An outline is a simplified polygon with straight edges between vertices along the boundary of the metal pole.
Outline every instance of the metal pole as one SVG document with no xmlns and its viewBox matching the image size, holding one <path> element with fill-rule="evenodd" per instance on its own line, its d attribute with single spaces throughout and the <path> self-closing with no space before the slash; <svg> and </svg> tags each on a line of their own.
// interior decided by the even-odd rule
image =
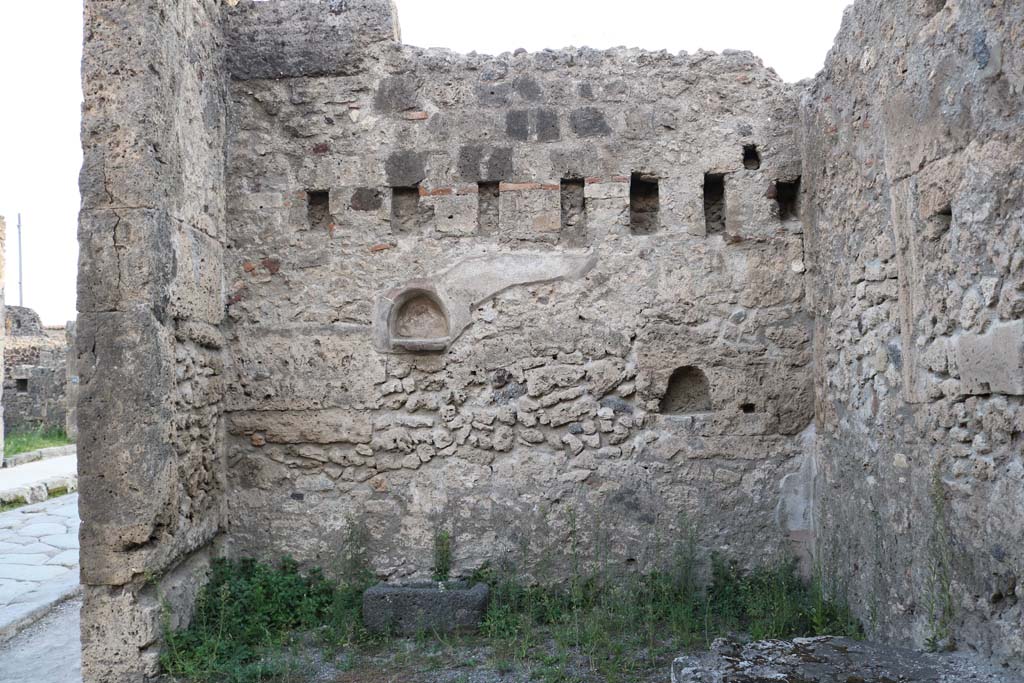
<svg viewBox="0 0 1024 683">
<path fill-rule="evenodd" d="M 18 264 L 19 280 L 18 284 L 19 290 L 19 306 L 23 306 L 23 285 L 22 280 L 23 276 L 22 267 L 22 255 L 21 222 L 21 215 L 19 211 L 18 216 L 17 233 L 18 231 Z"/>
</svg>

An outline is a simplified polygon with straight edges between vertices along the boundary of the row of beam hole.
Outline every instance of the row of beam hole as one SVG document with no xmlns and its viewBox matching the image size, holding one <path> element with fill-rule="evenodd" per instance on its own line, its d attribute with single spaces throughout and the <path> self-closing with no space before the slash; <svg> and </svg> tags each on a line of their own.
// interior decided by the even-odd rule
<svg viewBox="0 0 1024 683">
<path fill-rule="evenodd" d="M 660 194 L 658 176 L 634 171 L 630 179 L 630 226 L 632 234 L 647 235 L 656 232 L 660 225 Z M 561 228 L 569 243 L 582 241 L 586 230 L 585 180 L 578 177 L 561 179 Z M 703 202 L 706 234 L 724 233 L 726 220 L 726 200 L 725 173 L 705 173 L 703 181 Z M 392 188 L 391 221 L 393 230 L 398 233 L 412 233 L 420 222 L 420 194 L 418 186 Z M 481 235 L 497 234 L 500 215 L 500 183 L 496 181 L 478 182 L 478 228 Z M 776 181 L 772 188 L 778 208 L 778 215 L 782 222 L 799 218 L 799 177 L 792 181 Z M 327 226 L 330 219 L 328 191 L 308 191 L 310 226 Z M 755 145 L 746 145 L 743 149 L 743 163 L 745 168 L 753 170 L 760 167 L 760 156 Z"/>
<path fill-rule="evenodd" d="M 658 179 L 647 174 L 633 173 L 630 182 L 630 226 L 632 234 L 645 235 L 656 232 L 660 224 L 660 196 Z M 561 223 L 563 234 L 584 234 L 586 225 L 586 204 L 583 178 L 566 178 L 561 181 Z M 704 176 L 703 199 L 706 233 L 711 234 L 724 232 L 726 211 L 725 174 L 709 173 Z M 397 233 L 411 232 L 418 217 L 420 196 L 418 187 L 394 187 L 392 191 L 392 225 Z M 480 234 L 491 235 L 497 232 L 500 215 L 500 194 L 498 182 L 480 182 L 478 189 L 478 225 Z M 793 181 L 778 181 L 773 185 L 780 218 L 783 222 L 799 218 L 799 177 Z M 311 224 L 317 225 L 313 212 L 313 205 L 311 200 Z"/>
</svg>

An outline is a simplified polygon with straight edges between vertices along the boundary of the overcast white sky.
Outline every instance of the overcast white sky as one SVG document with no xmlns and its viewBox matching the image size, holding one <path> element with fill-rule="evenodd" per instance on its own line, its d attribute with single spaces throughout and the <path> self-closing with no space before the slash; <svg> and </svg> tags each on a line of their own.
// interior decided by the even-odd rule
<svg viewBox="0 0 1024 683">
<path fill-rule="evenodd" d="M 0 214 L 7 218 L 6 301 L 18 304 L 16 213 L 21 212 L 23 226 L 24 304 L 37 309 L 46 324 L 61 324 L 75 317 L 75 276 L 77 268 L 77 176 L 81 161 L 79 134 L 81 92 L 79 74 L 82 31 L 82 0 L 0 0 Z M 522 48 L 536 50 L 574 45 L 601 48 L 622 45 L 674 51 L 748 49 L 790 82 L 813 76 L 822 65 L 849 0 L 517 0 L 513 2 L 483 2 L 479 0 L 397 0 L 404 42 L 427 47 L 446 47 L 462 52 L 498 53 Z"/>
</svg>

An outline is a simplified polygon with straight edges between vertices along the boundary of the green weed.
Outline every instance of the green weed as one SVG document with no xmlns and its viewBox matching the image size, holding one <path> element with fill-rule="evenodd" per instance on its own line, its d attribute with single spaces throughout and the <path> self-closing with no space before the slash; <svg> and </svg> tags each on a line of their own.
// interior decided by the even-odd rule
<svg viewBox="0 0 1024 683">
<path fill-rule="evenodd" d="M 481 567 L 470 579 L 490 584 L 492 598 L 478 637 L 460 643 L 485 647 L 493 669 L 506 672 L 523 666 L 536 680 L 558 682 L 589 680 L 624 683 L 665 665 L 684 648 L 707 647 L 715 637 L 742 632 L 759 639 L 831 634 L 860 637 L 860 628 L 843 601 L 825 595 L 819 579 L 806 584 L 798 577 L 794 561 L 781 561 L 747 571 L 724 556 L 712 555 L 708 580 L 701 579 L 704 562 L 698 554 L 695 534 L 686 533 L 670 555 L 670 561 L 659 570 L 644 575 L 600 563 L 595 571 L 584 571 L 580 542 L 571 538 L 571 576 L 566 580 L 527 584 L 513 564 Z M 393 651 L 391 665 L 399 666 L 403 654 L 430 670 L 466 666 L 464 657 L 454 662 L 455 642 L 432 633 L 396 648 L 396 641 L 371 638 L 363 629 L 360 612 L 362 591 L 374 580 L 365 562 L 365 540 L 359 527 L 351 525 L 342 560 L 345 579 L 332 584 L 315 570 L 303 575 L 290 559 L 275 568 L 248 560 L 216 562 L 210 582 L 200 594 L 192 626 L 169 634 L 162 661 L 165 672 L 197 682 L 247 683 L 289 679 L 301 665 L 289 652 L 315 635 L 324 645 L 346 645 L 345 662 L 352 668 L 357 658 L 383 648 Z M 450 537 L 439 532 L 435 546 L 435 578 L 446 580 L 450 571 Z M 578 533 L 572 519 L 572 537 Z"/>
<path fill-rule="evenodd" d="M 176 631 L 166 629 L 166 644 L 161 657 L 162 666 L 167 673 L 200 682 L 250 683 L 256 681 L 277 680 L 299 666 L 286 654 L 294 633 L 338 626 L 335 621 L 348 615 L 348 610 L 336 611 L 339 603 L 348 599 L 342 590 L 324 578 L 318 569 L 302 574 L 294 561 L 285 558 L 277 568 L 249 560 L 231 561 L 219 560 L 214 563 L 210 580 L 199 594 L 192 623 L 187 629 Z"/>
<path fill-rule="evenodd" d="M 433 577 L 435 581 L 449 581 L 453 560 L 452 539 L 449 531 L 440 531 L 435 535 L 434 542 L 434 562 Z"/>
<path fill-rule="evenodd" d="M 54 429 L 43 429 L 21 432 L 13 432 L 5 436 L 4 445 L 4 455 L 8 457 L 27 452 L 49 447 L 66 445 L 72 443 L 63 429 L 56 428 Z"/>
<path fill-rule="evenodd" d="M 945 490 L 941 475 L 940 466 L 937 461 L 933 468 L 930 495 L 933 509 L 932 526 L 928 541 L 928 560 L 930 579 L 925 598 L 928 614 L 929 635 L 926 639 L 926 647 L 930 652 L 954 647 L 953 625 L 955 612 L 951 585 L 952 581 L 952 544 L 948 524 L 948 507 L 945 496 Z"/>
</svg>

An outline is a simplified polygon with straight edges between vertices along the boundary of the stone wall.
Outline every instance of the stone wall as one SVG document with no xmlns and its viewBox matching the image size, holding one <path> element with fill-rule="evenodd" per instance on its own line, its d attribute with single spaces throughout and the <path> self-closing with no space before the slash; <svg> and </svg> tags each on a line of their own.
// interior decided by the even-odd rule
<svg viewBox="0 0 1024 683">
<path fill-rule="evenodd" d="M 3 401 L 6 433 L 42 430 L 65 429 L 67 413 L 66 382 L 66 370 L 68 351 L 64 331 L 44 328 L 37 313 L 30 308 L 9 305 L 6 322 L 7 342 L 4 350 Z"/>
<path fill-rule="evenodd" d="M 503 560 L 549 580 L 566 571 L 574 548 L 611 566 L 640 570 L 656 566 L 691 524 L 703 545 L 755 563 L 791 547 L 848 596 L 874 637 L 965 646 L 1020 666 L 1024 391 L 1021 127 L 1021 7 L 996 0 L 860 0 L 850 11 L 823 73 L 812 82 L 788 86 L 746 52 L 680 54 L 586 49 L 484 57 L 402 46 L 391 1 L 87 0 L 77 355 L 85 681 L 143 681 L 155 674 L 163 605 L 173 627 L 185 622 L 211 556 L 218 553 L 275 559 L 285 553 L 333 571 L 354 529 L 368 531 L 368 554 L 381 577 L 398 580 L 429 574 L 435 533 L 452 533 L 457 574 Z"/>
<path fill-rule="evenodd" d="M 333 21 L 330 3 L 243 3 L 228 12 L 228 41 L 247 50 L 233 53 L 228 150 L 228 388 L 229 536 L 232 553 L 272 558 L 285 554 L 330 567 L 354 523 L 370 529 L 370 556 L 379 575 L 392 579 L 429 576 L 435 533 L 451 532 L 459 574 L 505 558 L 524 570 L 543 557 L 563 571 L 574 525 L 587 552 L 624 568 L 651 568 L 667 558 L 684 517 L 698 528 L 702 545 L 757 560 L 785 545 L 773 519 L 780 479 L 795 468 L 799 433 L 812 422 L 810 320 L 803 312 L 803 252 L 800 222 L 780 213 L 775 181 L 794 182 L 800 175 L 794 91 L 748 53 L 676 55 L 629 50 L 586 50 L 480 57 L 400 46 L 386 23 L 373 33 L 382 40 L 340 63 L 332 42 L 311 39 L 302 26 Z M 705 173 L 725 188 L 705 225 Z M 255 23 L 285 43 L 251 41 Z"/>
<path fill-rule="evenodd" d="M 218 328 L 223 314 L 222 258 L 224 233 L 223 175 L 225 94 L 220 3 L 213 0 L 88 0 L 85 4 L 82 206 L 79 229 L 80 251 L 77 340 L 81 539 L 83 676 L 86 681 L 143 681 L 156 674 L 159 636 L 165 606 L 172 627 L 186 619 L 223 519 L 222 336 Z"/>
<path fill-rule="evenodd" d="M 837 578 L 873 636 L 918 644 L 955 645 L 976 650 L 1020 667 L 1024 658 L 1022 574 L 1024 567 L 1024 248 L 1024 140 L 1024 7 L 1020 3 L 974 0 L 891 2 L 860 0 L 848 13 L 827 65 L 803 97 L 805 213 L 810 259 L 810 303 L 814 315 L 818 452 L 817 544 L 826 575 Z"/>
</svg>

